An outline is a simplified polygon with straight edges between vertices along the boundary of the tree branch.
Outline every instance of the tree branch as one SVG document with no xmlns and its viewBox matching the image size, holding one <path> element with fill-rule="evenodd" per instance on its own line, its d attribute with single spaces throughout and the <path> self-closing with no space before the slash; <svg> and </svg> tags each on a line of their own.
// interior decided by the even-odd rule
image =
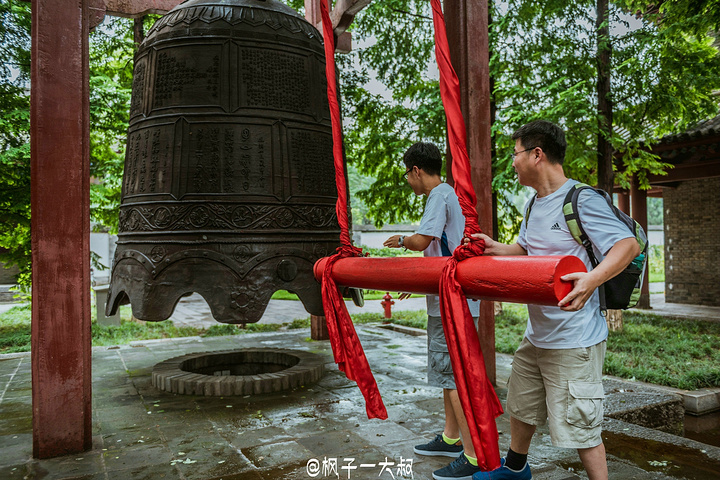
<svg viewBox="0 0 720 480">
<path fill-rule="evenodd" d="M 394 12 L 403 14 L 429 21 L 432 21 L 432 18 L 430 17 L 418 14 L 395 8 L 390 8 L 389 10 Z"/>
</svg>

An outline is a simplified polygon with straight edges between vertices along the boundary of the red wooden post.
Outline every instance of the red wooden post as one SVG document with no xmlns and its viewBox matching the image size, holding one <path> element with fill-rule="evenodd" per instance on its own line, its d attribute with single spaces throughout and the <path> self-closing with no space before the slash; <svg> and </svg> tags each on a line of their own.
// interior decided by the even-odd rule
<svg viewBox="0 0 720 480">
<path fill-rule="evenodd" d="M 328 340 L 330 338 L 325 316 L 321 316 L 311 315 L 311 338 L 314 340 Z M 320 0 L 304 0 L 305 10 L 305 17 L 308 22 L 315 26 L 321 23 Z"/>
<path fill-rule="evenodd" d="M 32 0 L 31 103 L 31 168 L 32 246 L 32 365 L 33 453 L 36 458 L 47 458 L 91 449 L 91 381 L 89 207 L 89 137 L 88 0 Z"/>
<path fill-rule="evenodd" d="M 634 176 L 632 184 L 631 195 L 632 216 L 642 227 L 646 232 L 648 231 L 647 212 L 647 194 L 646 190 L 641 190 L 636 176 Z M 646 268 L 645 275 L 640 297 L 637 308 L 641 308 L 650 309 L 649 279 L 649 268 Z"/>
<path fill-rule="evenodd" d="M 467 131 L 468 153 L 471 165 L 472 179 L 477 198 L 477 207 L 480 228 L 489 236 L 493 237 L 493 211 L 492 192 L 491 123 L 489 69 L 488 4 L 487 0 L 444 0 L 444 10 L 452 63 L 458 75 L 461 89 L 461 107 L 466 121 Z M 488 377 L 494 385 L 496 380 L 494 315 L 493 303 L 488 301 L 481 302 L 478 332 Z M 448 179 L 452 179 L 452 161 L 448 156 Z"/>
<path fill-rule="evenodd" d="M 618 207 L 620 210 L 630 216 L 630 196 L 628 190 L 621 190 L 617 192 L 618 198 Z"/>
</svg>

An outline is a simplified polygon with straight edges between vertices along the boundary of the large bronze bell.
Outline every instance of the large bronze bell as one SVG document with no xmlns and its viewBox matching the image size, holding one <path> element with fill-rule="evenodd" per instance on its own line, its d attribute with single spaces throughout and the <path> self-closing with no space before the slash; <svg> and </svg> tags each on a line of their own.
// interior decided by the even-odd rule
<svg viewBox="0 0 720 480">
<path fill-rule="evenodd" d="M 311 275 L 315 260 L 333 253 L 339 242 L 329 109 L 326 94 L 325 64 L 320 33 L 296 12 L 277 0 L 188 0 L 157 21 L 136 53 L 117 245 L 106 312 L 113 315 L 120 304 L 131 303 L 134 317 L 157 322 L 169 318 L 180 297 L 197 291 L 207 301 L 216 320 L 226 323 L 246 323 L 259 321 L 273 292 L 282 288 L 297 293 L 310 314 L 323 315 L 320 286 Z"/>
</svg>

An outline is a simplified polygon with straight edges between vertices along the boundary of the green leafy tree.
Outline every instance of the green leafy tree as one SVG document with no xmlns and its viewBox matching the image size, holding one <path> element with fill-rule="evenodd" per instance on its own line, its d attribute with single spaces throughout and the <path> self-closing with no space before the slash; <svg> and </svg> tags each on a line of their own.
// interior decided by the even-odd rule
<svg viewBox="0 0 720 480">
<path fill-rule="evenodd" d="M 663 198 L 648 197 L 647 202 L 647 213 L 648 225 L 664 225 L 663 204 Z"/>
<path fill-rule="evenodd" d="M 511 165 L 512 132 L 524 123 L 541 117 L 565 126 L 569 145 L 565 169 L 569 176 L 597 185 L 599 170 L 606 172 L 600 183 L 607 188 L 614 181 L 627 188 L 629 176 L 636 173 L 645 185 L 647 173 L 660 174 L 667 166 L 645 150 L 654 138 L 683 130 L 693 123 L 718 113 L 712 92 L 720 86 L 718 54 L 709 35 L 711 2 L 700 2 L 708 8 L 692 10 L 693 2 L 664 2 L 658 12 L 632 16 L 638 5 L 620 0 L 601 7 L 600 17 L 595 1 L 553 0 L 546 2 L 515 0 L 491 5 L 491 71 L 496 119 L 494 126 L 493 188 L 498 197 L 499 237 L 507 242 L 516 234 L 522 214 L 513 199 L 521 190 Z M 428 73 L 428 66 L 434 64 L 432 26 L 428 2 L 408 0 L 375 1 L 357 17 L 353 33 L 358 43 L 374 39 L 372 46 L 357 49 L 342 65 L 344 112 L 349 124 L 345 131 L 348 156 L 360 173 L 377 178 L 375 184 L 357 193 L 368 206 L 368 215 L 378 224 L 416 219 L 420 213 L 420 201 L 401 180 L 400 158 L 405 148 L 416 140 L 428 140 L 444 145 L 445 121 L 436 81 Z M 366 86 L 371 80 L 379 82 L 390 92 L 388 96 L 372 94 Z M 610 80 L 602 94 L 608 104 L 600 109 L 598 82 Z"/>
<path fill-rule="evenodd" d="M 90 174 L 94 180 L 91 184 L 91 219 L 97 228 L 106 228 L 113 233 L 117 231 L 122 179 L 132 83 L 134 46 L 132 20 L 108 16 L 105 21 L 91 36 L 90 61 Z"/>
<path fill-rule="evenodd" d="M 29 133 L 30 39 L 30 3 L 18 0 L 11 0 L 0 5 L 0 50 L 4 59 L 0 71 L 0 109 L 3 113 L 0 119 L 0 260 L 7 265 L 17 265 L 20 271 L 19 284 L 29 286 L 31 269 L 30 232 L 30 156 Z M 119 201 L 132 78 L 132 58 L 133 54 L 132 25 L 129 19 L 109 18 L 90 35 L 90 132 L 91 218 L 96 225 L 107 226 L 111 231 L 117 229 L 117 209 Z"/>
<path fill-rule="evenodd" d="M 684 23 L 671 25 L 658 21 L 657 14 L 636 18 L 628 13 L 628 5 L 623 2 L 610 3 L 607 8 L 607 20 L 603 21 L 594 2 L 562 0 L 540 2 L 510 1 L 505 13 L 497 12 L 496 44 L 492 70 L 495 77 L 498 108 L 498 143 L 509 149 L 511 141 L 508 137 L 513 129 L 529 120 L 543 118 L 565 125 L 568 133 L 568 153 L 565 171 L 572 177 L 607 188 L 612 185 L 612 170 L 609 178 L 598 177 L 603 165 L 598 165 L 603 141 L 608 141 L 615 161 L 616 182 L 628 187 L 628 176 L 637 172 L 644 183 L 646 173 L 661 173 L 666 166 L 644 150 L 654 139 L 669 133 L 681 131 L 698 120 L 717 114 L 717 107 L 711 92 L 720 86 L 718 55 L 707 32 L 698 35 Z M 606 75 L 609 80 L 606 109 L 601 109 L 597 86 Z M 609 51 L 609 70 L 603 74 L 601 54 Z M 506 157 L 504 171 L 510 173 L 509 162 Z"/>
<path fill-rule="evenodd" d="M 355 45 L 363 45 L 349 55 L 338 58 L 342 75 L 341 84 L 344 113 L 348 126 L 344 129 L 348 161 L 356 167 L 359 173 L 376 179 L 372 185 L 356 192 L 357 197 L 367 206 L 367 215 L 378 227 L 385 223 L 419 220 L 422 212 L 422 199 L 413 195 L 411 190 L 401 177 L 405 170 L 402 161 L 403 152 L 415 141 L 431 141 L 443 146 L 445 142 L 445 116 L 440 98 L 438 82 L 428 71 L 434 61 L 432 54 L 434 44 L 429 2 L 422 0 L 388 0 L 380 2 L 373 2 L 357 16 L 353 31 Z M 389 96 L 370 90 L 370 81 L 389 91 Z"/>
<path fill-rule="evenodd" d="M 20 271 L 20 280 L 26 282 L 30 279 L 30 158 L 29 131 L 29 96 L 28 92 L 30 72 L 30 4 L 19 0 L 0 3 L 0 49 L 2 61 L 0 65 L 0 139 L 0 261 L 8 266 L 17 265 Z"/>
</svg>

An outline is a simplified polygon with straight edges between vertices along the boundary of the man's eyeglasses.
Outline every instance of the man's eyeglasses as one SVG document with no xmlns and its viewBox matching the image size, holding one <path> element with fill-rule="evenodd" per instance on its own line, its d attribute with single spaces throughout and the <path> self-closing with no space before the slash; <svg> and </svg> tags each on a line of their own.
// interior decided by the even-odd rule
<svg viewBox="0 0 720 480">
<path fill-rule="evenodd" d="M 539 147 L 535 146 L 537 147 L 532 147 L 519 152 L 513 152 L 511 155 L 511 159 L 514 161 L 517 155 L 532 150 Z"/>
<path fill-rule="evenodd" d="M 411 169 L 406 170 L 404 174 L 402 174 L 402 176 L 403 180 L 407 180 L 408 176 L 408 174 L 412 171 L 412 167 Z"/>
</svg>

